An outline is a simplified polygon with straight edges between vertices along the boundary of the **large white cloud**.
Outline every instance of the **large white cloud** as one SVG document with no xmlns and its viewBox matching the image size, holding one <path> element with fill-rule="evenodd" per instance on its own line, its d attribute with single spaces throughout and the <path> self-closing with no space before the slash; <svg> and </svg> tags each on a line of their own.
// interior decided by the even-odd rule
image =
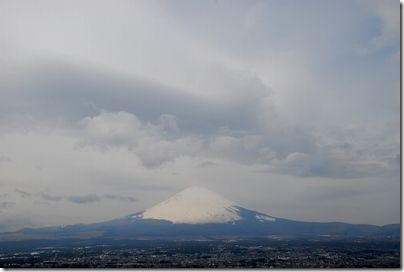
<svg viewBox="0 0 404 272">
<path fill-rule="evenodd" d="M 105 112 L 93 117 L 87 117 L 79 121 L 82 131 L 82 139 L 77 146 L 88 145 L 94 145 L 104 149 L 118 147 L 122 146 L 134 152 L 145 166 L 158 166 L 167 161 L 172 160 L 179 156 L 191 156 L 201 152 L 202 144 L 198 137 L 186 136 L 176 137 L 175 134 L 178 134 L 178 127 L 174 116 L 167 114 L 161 115 L 159 123 L 155 124 L 150 123 L 142 124 L 135 115 L 123 111 L 119 112 Z"/>
</svg>

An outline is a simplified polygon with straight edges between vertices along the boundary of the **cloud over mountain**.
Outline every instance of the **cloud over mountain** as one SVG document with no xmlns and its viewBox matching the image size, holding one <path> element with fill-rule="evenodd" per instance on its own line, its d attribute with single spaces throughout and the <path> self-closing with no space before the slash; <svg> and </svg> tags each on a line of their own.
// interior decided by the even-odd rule
<svg viewBox="0 0 404 272">
<path fill-rule="evenodd" d="M 400 124 L 399 4 L 395 1 L 344 1 L 326 2 L 309 0 L 302 2 L 272 1 L 168 1 L 91 1 L 79 2 L 42 0 L 34 3 L 6 1 L 0 3 L 0 101 L 0 186 L 5 194 L 4 207 L 0 213 L 0 221 L 21 226 L 33 225 L 43 222 L 58 224 L 81 220 L 96 221 L 151 206 L 155 201 L 191 185 L 205 185 L 264 212 L 272 206 L 271 212 L 302 220 L 332 220 L 332 214 L 348 222 L 383 224 L 399 220 Z M 349 195 L 350 189 L 358 193 Z"/>
</svg>

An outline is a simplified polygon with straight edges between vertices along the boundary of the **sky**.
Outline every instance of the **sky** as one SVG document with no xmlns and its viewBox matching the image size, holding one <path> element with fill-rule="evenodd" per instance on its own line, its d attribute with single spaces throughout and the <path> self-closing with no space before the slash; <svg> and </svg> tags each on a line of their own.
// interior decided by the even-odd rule
<svg viewBox="0 0 404 272">
<path fill-rule="evenodd" d="M 124 216 L 150 207 L 189 186 L 204 186 L 245 207 L 277 217 L 316 222 L 334 221 L 382 225 L 400 222 L 400 18 L 398 1 L 314 0 L 295 1 L 283 0 L 158 0 L 84 0 L 38 1 L 0 0 L 0 231 L 16 230 L 20 228 L 95 222 Z"/>
</svg>

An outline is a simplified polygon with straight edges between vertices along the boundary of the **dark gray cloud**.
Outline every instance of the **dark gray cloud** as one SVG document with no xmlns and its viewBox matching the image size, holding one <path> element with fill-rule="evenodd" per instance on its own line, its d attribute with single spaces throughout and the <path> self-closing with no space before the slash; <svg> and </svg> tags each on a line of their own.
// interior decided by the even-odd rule
<svg viewBox="0 0 404 272">
<path fill-rule="evenodd" d="M 62 198 L 64 197 L 60 196 L 49 194 L 45 192 L 40 192 L 39 194 L 41 198 L 45 199 L 43 200 L 52 201 L 58 201 L 62 200 Z"/>
<path fill-rule="evenodd" d="M 67 199 L 72 202 L 78 204 L 88 204 L 100 201 L 100 197 L 94 194 L 90 194 L 86 195 L 81 195 L 69 196 Z"/>
<path fill-rule="evenodd" d="M 4 201 L 0 202 L 0 209 L 6 209 L 14 207 L 17 203 L 15 202 L 7 201 Z"/>
<path fill-rule="evenodd" d="M 24 198 L 31 197 L 32 194 L 28 192 L 24 191 L 20 189 L 16 188 L 15 191 L 20 197 Z"/>
<path fill-rule="evenodd" d="M 172 88 L 139 78 L 131 77 L 131 78 L 65 63 L 42 63 L 38 60 L 39 64 L 31 68 L 25 68 L 25 73 L 14 69 L 12 78 L 5 75 L 0 84 L 3 88 L 5 98 L 0 103 L 0 114 L 5 115 L 26 113 L 45 119 L 52 118 L 62 118 L 67 121 L 74 122 L 87 116 L 91 116 L 99 113 L 100 109 L 108 111 L 125 111 L 133 114 L 144 120 L 152 120 L 157 121 L 164 114 L 170 114 L 175 116 L 180 127 L 185 130 L 201 132 L 211 131 L 223 127 L 246 130 L 254 126 L 255 103 L 268 94 L 267 87 L 257 79 L 246 76 L 244 85 L 251 81 L 257 86 L 244 91 L 249 95 L 244 99 L 228 104 L 218 100 L 212 100 L 177 89 Z M 231 73 L 224 70 L 223 73 Z"/>
<path fill-rule="evenodd" d="M 128 196 L 123 196 L 112 194 L 105 194 L 101 196 L 100 196 L 96 194 L 88 194 L 86 195 L 74 195 L 67 197 L 67 200 L 74 203 L 79 204 L 88 204 L 105 200 L 109 200 L 123 202 L 135 202 L 136 198 Z"/>
<path fill-rule="evenodd" d="M 105 199 L 111 200 L 115 200 L 123 202 L 134 202 L 137 200 L 133 197 L 125 196 L 121 196 L 110 194 L 106 194 L 102 197 Z"/>
</svg>

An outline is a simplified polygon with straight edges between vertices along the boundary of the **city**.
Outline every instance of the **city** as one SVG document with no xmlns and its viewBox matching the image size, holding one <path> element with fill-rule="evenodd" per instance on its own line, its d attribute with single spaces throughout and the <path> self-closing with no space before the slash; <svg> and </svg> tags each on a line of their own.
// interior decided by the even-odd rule
<svg viewBox="0 0 404 272">
<path fill-rule="evenodd" d="M 10 248 L 0 250 L 0 266 L 6 268 L 400 268 L 400 246 L 398 241 L 371 241 L 356 239 L 351 241 L 327 239 L 311 239 L 307 240 L 283 239 L 275 236 L 269 239 L 217 240 L 183 241 L 143 240 L 123 241 L 116 241 L 106 245 L 87 245 L 71 244 L 64 247 L 58 246 L 28 247 L 24 249 Z"/>
</svg>

